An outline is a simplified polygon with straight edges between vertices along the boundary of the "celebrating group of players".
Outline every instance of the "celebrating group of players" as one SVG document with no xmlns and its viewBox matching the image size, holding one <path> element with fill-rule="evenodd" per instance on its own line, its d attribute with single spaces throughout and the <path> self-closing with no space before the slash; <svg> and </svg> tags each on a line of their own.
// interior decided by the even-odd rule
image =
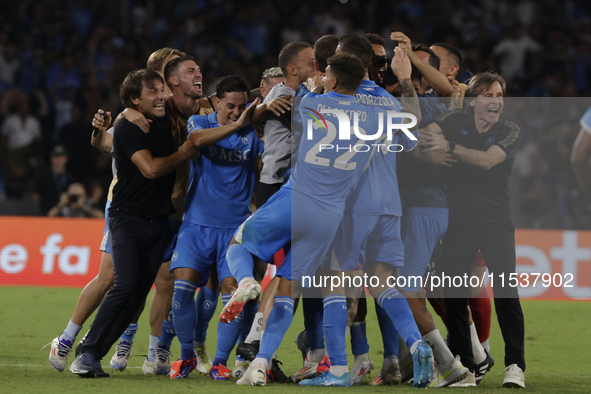
<svg viewBox="0 0 591 394">
<path fill-rule="evenodd" d="M 388 65 L 383 39 L 375 34 L 322 37 L 312 46 L 304 42 L 290 43 L 279 52 L 278 66 L 264 71 L 257 99 L 240 76 L 221 77 L 214 96 L 202 97 L 202 75 L 193 58 L 178 50 L 163 48 L 149 56 L 147 68 L 129 73 L 120 89 L 125 109 L 112 124 L 111 113 L 99 110 L 93 120 L 92 145 L 114 156 L 114 178 L 110 189 L 100 272 L 83 290 L 66 330 L 52 341 L 49 361 L 54 368 L 63 372 L 81 326 L 98 307 L 92 327 L 78 345 L 70 371 L 83 377 L 107 377 L 99 362 L 120 337 L 110 364 L 114 370 L 124 370 L 130 357 L 138 320 L 151 287 L 155 285 L 150 314 L 151 334 L 148 354 L 142 372 L 186 379 L 194 369 L 217 381 L 238 378 L 237 384 L 264 385 L 269 381 L 318 386 L 349 386 L 360 382 L 373 368 L 366 333 L 364 288 L 322 288 L 301 284 L 315 275 L 373 276 L 378 282 L 367 289 L 374 298 L 384 345 L 384 363 L 372 385 L 395 384 L 412 379 L 415 387 L 475 386 L 494 363 L 489 353 L 490 300 L 484 289 L 462 289 L 456 294 L 442 294 L 433 304 L 449 325 L 449 346 L 444 340 L 426 306 L 425 296 L 415 280 L 398 289 L 385 284 L 392 275 L 409 278 L 423 275 L 449 225 L 452 236 L 448 244 L 457 243 L 475 217 L 497 238 L 488 243 L 473 234 L 468 249 L 447 251 L 443 240 L 443 260 L 462 261 L 462 270 L 472 270 L 479 249 L 492 271 L 505 272 L 515 268 L 515 259 L 494 252 L 511 241 L 502 230 L 507 223 L 488 222 L 481 214 L 493 208 L 505 220 L 503 180 L 522 137 L 517 127 L 500 119 L 505 82 L 497 73 L 476 74 L 466 87 L 455 80 L 462 62 L 458 50 L 444 43 L 414 46 L 402 32 L 390 35 L 398 44 Z M 496 307 L 506 343 L 507 372 L 503 386 L 524 388 L 523 317 L 516 292 L 501 296 L 512 301 L 503 311 Z M 306 329 L 295 340 L 304 358 L 303 368 L 287 378 L 281 370 L 275 354 L 290 325 L 300 296 Z M 218 325 L 216 353 L 212 362 L 206 348 L 206 334 L 221 292 L 224 307 Z M 271 263 L 276 263 L 276 274 L 262 293 L 260 283 Z M 350 333 L 355 362 L 349 374 L 345 341 Z M 175 335 L 181 344 L 181 357 L 173 363 L 170 348 Z M 477 197 L 474 192 L 485 196 L 471 212 L 460 199 Z M 475 177 L 485 184 L 472 193 L 465 189 Z M 232 371 L 226 363 L 237 343 L 237 359 Z M 469 217 L 453 228 L 453 218 Z M 480 98 L 464 106 L 464 97 Z M 456 181 L 454 170 L 465 171 Z M 488 191 L 500 187 L 502 196 Z M 399 130 L 387 133 L 394 122 Z"/>
</svg>

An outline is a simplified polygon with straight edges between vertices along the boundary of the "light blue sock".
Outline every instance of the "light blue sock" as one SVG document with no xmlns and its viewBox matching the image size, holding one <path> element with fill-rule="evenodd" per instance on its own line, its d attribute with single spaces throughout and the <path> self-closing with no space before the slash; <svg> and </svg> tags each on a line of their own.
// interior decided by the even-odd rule
<svg viewBox="0 0 591 394">
<path fill-rule="evenodd" d="M 332 366 L 346 366 L 347 362 L 346 343 L 345 338 L 347 323 L 347 304 L 345 295 L 332 295 L 324 298 L 323 302 L 324 312 L 324 329 L 326 345 L 326 349 Z"/>
<path fill-rule="evenodd" d="M 394 356 L 399 357 L 399 334 L 394 325 L 392 321 L 382 307 L 378 304 L 376 298 L 375 303 L 376 313 L 382 337 L 384 349 L 384 358 L 389 358 L 387 357 Z"/>
<path fill-rule="evenodd" d="M 324 337 L 323 314 L 323 302 L 322 298 L 302 298 L 302 305 L 304 317 L 304 323 L 308 344 L 311 350 L 322 349 L 324 348 Z"/>
<path fill-rule="evenodd" d="M 360 355 L 365 354 L 369 352 L 369 345 L 367 340 L 366 327 L 366 322 L 365 321 L 361 322 L 353 322 L 350 330 L 351 336 L 351 343 L 352 351 L 353 355 Z"/>
<path fill-rule="evenodd" d="M 196 285 L 189 281 L 176 279 L 174 282 L 173 307 L 173 319 L 174 325 L 181 347 L 181 360 L 187 360 L 195 358 L 193 339 L 195 327 L 196 314 L 193 299 L 196 289 Z"/>
<path fill-rule="evenodd" d="M 407 301 L 405 297 L 400 292 L 394 288 L 389 288 L 381 293 L 377 301 L 379 305 L 383 308 L 394 324 L 397 330 L 410 348 L 417 340 L 421 340 L 422 338 Z"/>
<path fill-rule="evenodd" d="M 127 328 L 121 336 L 119 340 L 124 341 L 130 344 L 133 344 L 134 338 L 139 326 L 137 323 L 131 323 Z"/>
<path fill-rule="evenodd" d="M 290 326 L 293 319 L 294 299 L 287 296 L 275 296 L 272 310 L 268 316 L 266 326 L 261 343 L 260 349 L 257 357 L 263 358 L 269 361 L 280 345 L 286 333 Z"/>
<path fill-rule="evenodd" d="M 205 342 L 209 324 L 215 313 L 217 306 L 220 293 L 213 290 L 207 287 L 201 287 L 195 300 L 195 305 L 197 320 L 196 322 L 194 338 L 195 342 Z"/>
<path fill-rule="evenodd" d="M 260 304 L 257 300 L 249 300 L 244 306 L 242 311 L 243 317 L 241 329 L 239 338 L 238 343 L 240 343 L 244 341 L 248 335 L 250 331 L 256 314 Z"/>
<path fill-rule="evenodd" d="M 229 247 L 226 256 L 228 266 L 233 276 L 239 284 L 244 278 L 254 278 L 254 261 L 251 253 L 240 244 L 234 244 Z"/>
<path fill-rule="evenodd" d="M 220 364 L 225 366 L 232 350 L 234 347 L 240 334 L 240 332 L 243 318 L 242 311 L 237 318 L 228 323 L 223 323 L 219 322 L 217 328 L 217 338 L 218 336 L 216 353 L 214 358 L 212 366 L 216 366 Z M 231 299 L 232 293 L 222 294 L 222 300 L 224 305 Z"/>
</svg>

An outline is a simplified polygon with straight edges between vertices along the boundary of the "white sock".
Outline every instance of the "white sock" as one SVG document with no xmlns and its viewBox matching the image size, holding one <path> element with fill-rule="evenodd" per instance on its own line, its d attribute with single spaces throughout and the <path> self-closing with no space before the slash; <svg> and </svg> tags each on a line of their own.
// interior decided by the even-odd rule
<svg viewBox="0 0 591 394">
<path fill-rule="evenodd" d="M 473 323 L 470 325 L 471 339 L 473 356 L 475 364 L 479 364 L 483 362 L 486 358 L 486 354 L 483 347 L 480 343 L 475 325 Z"/>
<path fill-rule="evenodd" d="M 414 342 L 410 348 L 410 353 L 411 355 L 414 354 L 415 350 L 417 349 L 418 345 L 420 342 L 420 340 L 418 340 Z"/>
<path fill-rule="evenodd" d="M 319 348 L 321 349 L 315 349 L 310 351 L 309 356 L 309 362 L 316 363 L 320 363 L 320 362 L 324 356 L 325 352 L 324 348 Z"/>
<path fill-rule="evenodd" d="M 82 327 L 77 325 L 70 320 L 66 328 L 63 333 L 60 337 L 60 341 L 62 339 L 66 339 L 72 342 L 74 342 L 75 341 L 78 334 Z"/>
<path fill-rule="evenodd" d="M 347 339 L 349 337 L 350 333 L 350 326 L 347 325 L 346 328 L 345 335 L 345 339 Z"/>
<path fill-rule="evenodd" d="M 489 339 L 487 339 L 487 340 L 481 343 L 481 345 L 490 355 L 490 348 Z"/>
<path fill-rule="evenodd" d="M 334 376 L 339 377 L 343 376 L 344 374 L 348 372 L 348 366 L 346 365 L 331 365 L 330 370 L 330 371 Z"/>
<path fill-rule="evenodd" d="M 254 341 L 259 340 L 260 342 L 261 337 L 262 327 L 263 315 L 265 315 L 261 312 L 256 312 L 255 317 L 249 333 L 244 341 L 246 343 L 251 343 Z"/>
<path fill-rule="evenodd" d="M 154 335 L 150 335 L 149 340 L 149 346 L 147 358 L 149 362 L 153 362 L 155 358 L 154 354 L 159 342 L 159 337 Z"/>
<path fill-rule="evenodd" d="M 446 366 L 454 361 L 454 356 L 446 345 L 438 329 L 436 329 L 423 336 L 423 340 L 433 349 L 434 357 L 439 366 Z"/>
</svg>

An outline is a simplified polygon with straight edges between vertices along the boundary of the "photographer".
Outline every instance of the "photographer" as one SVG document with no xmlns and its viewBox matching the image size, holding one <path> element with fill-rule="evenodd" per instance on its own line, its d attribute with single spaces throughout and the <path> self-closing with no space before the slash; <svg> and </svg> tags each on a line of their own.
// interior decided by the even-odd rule
<svg viewBox="0 0 591 394">
<path fill-rule="evenodd" d="M 102 218 L 104 217 L 102 211 L 93 207 L 88 202 L 85 189 L 83 185 L 79 183 L 73 183 L 68 187 L 67 192 L 62 193 L 60 197 L 59 203 L 48 211 L 48 217 L 69 217 Z"/>
</svg>

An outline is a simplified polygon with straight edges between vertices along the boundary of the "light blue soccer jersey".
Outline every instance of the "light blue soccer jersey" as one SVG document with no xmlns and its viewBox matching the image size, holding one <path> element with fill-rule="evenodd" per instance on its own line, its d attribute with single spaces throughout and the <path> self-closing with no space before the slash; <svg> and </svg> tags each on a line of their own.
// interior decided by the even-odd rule
<svg viewBox="0 0 591 394">
<path fill-rule="evenodd" d="M 310 197 L 327 210 L 340 214 L 344 211 L 345 201 L 357 184 L 370 158 L 371 150 L 362 145 L 369 141 L 360 140 L 351 130 L 356 112 L 359 116 L 358 125 L 362 130 L 377 130 L 379 117 L 377 108 L 360 104 L 355 97 L 330 92 L 326 94 L 313 97 L 304 97 L 297 108 L 298 114 L 302 121 L 303 131 L 298 151 L 298 160 L 293 170 L 291 180 L 291 189 Z M 346 123 L 341 128 L 340 121 L 336 115 L 324 111 L 344 110 Z"/>
<path fill-rule="evenodd" d="M 253 194 L 256 171 L 256 161 L 263 152 L 264 144 L 256 137 L 254 126 L 250 125 L 241 129 L 218 143 L 202 148 L 199 154 L 192 160 L 189 190 L 185 199 L 183 221 L 204 226 L 220 228 L 236 228 L 251 214 L 250 203 Z M 187 130 L 188 134 L 195 130 L 215 128 L 220 126 L 217 122 L 217 111 L 212 114 L 200 116 L 194 115 L 190 117 L 187 123 Z"/>
<path fill-rule="evenodd" d="M 402 210 L 398 185 L 396 168 L 397 152 L 411 150 L 418 141 L 412 140 L 405 134 L 399 131 L 393 134 L 392 140 L 387 140 L 386 122 L 384 118 L 384 131 L 379 139 L 367 142 L 376 145 L 368 170 L 364 172 L 357 188 L 347 201 L 346 210 L 371 215 L 381 215 L 402 216 Z M 360 103 L 381 108 L 387 110 L 401 112 L 401 105 L 397 99 L 372 81 L 364 80 L 356 94 L 357 99 Z M 401 123 L 399 118 L 393 123 Z M 375 132 L 367 130 L 371 135 Z"/>
<path fill-rule="evenodd" d="M 591 107 L 587 109 L 587 110 L 581 119 L 580 122 L 581 127 L 587 131 L 589 133 L 591 133 Z"/>
</svg>

